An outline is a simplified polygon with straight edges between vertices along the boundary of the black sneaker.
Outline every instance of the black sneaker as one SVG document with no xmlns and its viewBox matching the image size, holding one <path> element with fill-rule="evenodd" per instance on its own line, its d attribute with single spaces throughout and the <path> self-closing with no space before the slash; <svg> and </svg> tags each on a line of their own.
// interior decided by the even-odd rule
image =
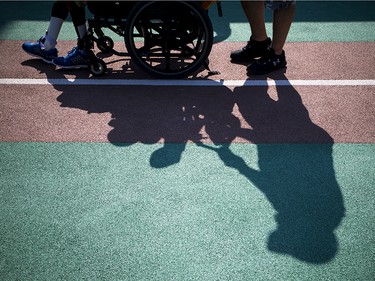
<svg viewBox="0 0 375 281">
<path fill-rule="evenodd" d="M 265 74 L 281 69 L 285 68 L 287 64 L 285 56 L 285 52 L 283 51 L 281 55 L 276 55 L 274 50 L 270 49 L 266 54 L 259 59 L 252 63 L 247 66 L 247 74 L 252 75 L 258 75 Z"/>
<path fill-rule="evenodd" d="M 248 62 L 254 60 L 255 58 L 262 57 L 270 48 L 271 43 L 271 39 L 269 38 L 263 41 L 256 41 L 251 38 L 249 39 L 251 40 L 247 42 L 247 45 L 240 50 L 233 51 L 230 56 L 232 62 Z"/>
</svg>

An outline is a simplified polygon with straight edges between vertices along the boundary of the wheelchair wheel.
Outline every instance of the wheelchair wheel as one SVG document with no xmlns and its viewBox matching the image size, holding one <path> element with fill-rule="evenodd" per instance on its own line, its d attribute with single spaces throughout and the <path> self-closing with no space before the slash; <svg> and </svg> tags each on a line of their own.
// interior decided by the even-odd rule
<svg viewBox="0 0 375 281">
<path fill-rule="evenodd" d="M 114 42 L 111 38 L 107 36 L 102 36 L 104 37 L 99 37 L 97 44 L 98 49 L 103 52 L 107 52 L 112 49 L 113 49 L 114 45 Z"/>
<path fill-rule="evenodd" d="M 94 59 L 96 60 L 92 60 L 89 64 L 89 69 L 90 73 L 91 73 L 95 76 L 101 76 L 106 72 L 107 68 L 106 63 L 101 59 Z"/>
<path fill-rule="evenodd" d="M 207 13 L 197 2 L 187 1 L 152 1 L 148 2 L 139 2 L 131 11 L 127 19 L 125 34 L 125 44 L 130 56 L 139 67 L 147 73 L 159 78 L 167 78 L 172 79 L 185 77 L 192 74 L 204 65 L 211 51 L 213 40 L 213 31 L 212 24 Z"/>
</svg>

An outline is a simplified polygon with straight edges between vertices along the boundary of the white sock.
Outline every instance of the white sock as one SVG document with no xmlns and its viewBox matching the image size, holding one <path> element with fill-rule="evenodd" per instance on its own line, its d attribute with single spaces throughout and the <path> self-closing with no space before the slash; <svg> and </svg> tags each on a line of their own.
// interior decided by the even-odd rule
<svg viewBox="0 0 375 281">
<path fill-rule="evenodd" d="M 44 35 L 45 40 L 44 45 L 45 50 L 49 50 L 55 48 L 55 47 L 57 43 L 57 39 L 64 21 L 63 19 L 55 17 L 51 17 L 48 29 L 47 30 L 45 37 Z"/>
<path fill-rule="evenodd" d="M 78 34 L 79 34 L 79 38 L 81 39 L 86 35 L 87 31 L 87 29 L 86 24 L 82 24 L 84 25 L 77 26 Z"/>
</svg>

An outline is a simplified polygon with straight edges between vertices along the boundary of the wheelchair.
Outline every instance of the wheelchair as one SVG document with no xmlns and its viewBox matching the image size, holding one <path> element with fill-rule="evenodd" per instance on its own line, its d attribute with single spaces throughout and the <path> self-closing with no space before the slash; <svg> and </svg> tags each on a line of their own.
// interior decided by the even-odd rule
<svg viewBox="0 0 375 281">
<path fill-rule="evenodd" d="M 120 56 L 129 56 L 134 63 L 143 71 L 157 78 L 168 79 L 173 79 L 186 77 L 199 70 L 203 66 L 209 70 L 208 59 L 213 43 L 213 28 L 207 11 L 215 1 L 177 1 L 87 1 L 87 7 L 94 17 L 88 20 L 89 35 L 91 42 L 94 42 L 100 51 Z M 101 76 L 107 71 L 106 63 L 94 54 L 90 60 L 89 69 L 94 76 Z M 120 52 L 114 49 L 114 41 L 104 33 L 103 29 L 108 29 L 123 38 L 127 52 Z"/>
</svg>

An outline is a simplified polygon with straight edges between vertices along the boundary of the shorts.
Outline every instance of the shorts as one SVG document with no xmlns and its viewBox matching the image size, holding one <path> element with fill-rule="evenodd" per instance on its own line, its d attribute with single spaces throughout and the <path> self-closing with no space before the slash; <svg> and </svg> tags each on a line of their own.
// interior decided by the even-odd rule
<svg viewBox="0 0 375 281">
<path fill-rule="evenodd" d="M 283 0 L 279 1 L 271 0 L 266 0 L 265 3 L 266 8 L 270 9 L 271 10 L 275 10 L 289 7 L 290 6 L 294 3 L 295 3 L 295 0 Z"/>
</svg>

